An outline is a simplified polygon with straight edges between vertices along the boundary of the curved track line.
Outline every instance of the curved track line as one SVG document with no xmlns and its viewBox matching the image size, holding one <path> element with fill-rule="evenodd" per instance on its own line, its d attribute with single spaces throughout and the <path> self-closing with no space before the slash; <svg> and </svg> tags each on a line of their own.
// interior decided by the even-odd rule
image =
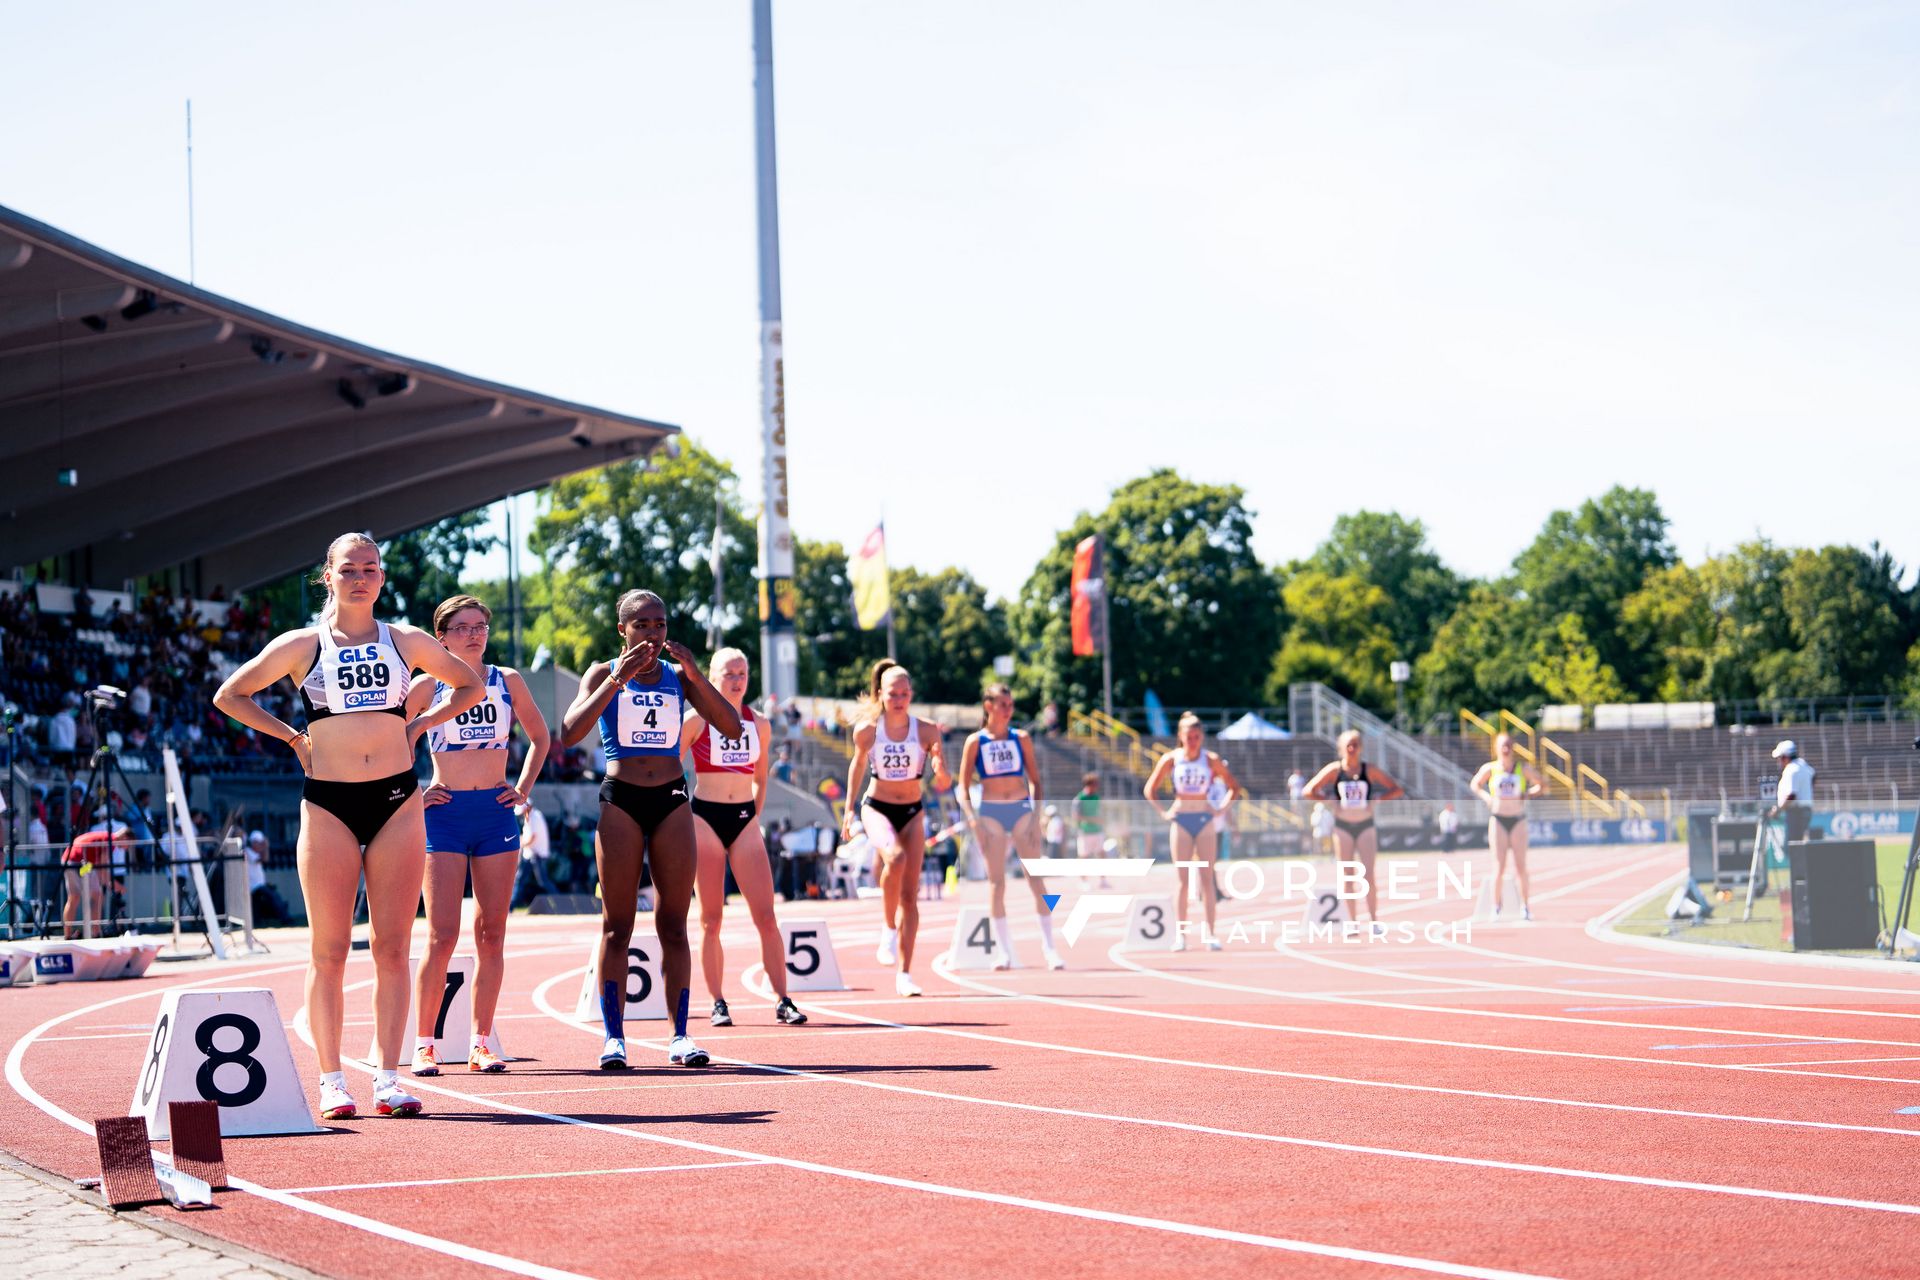
<svg viewBox="0 0 1920 1280">
<path fill-rule="evenodd" d="M 591 1280 L 580 1275 L 431 1236 L 326 1205 L 316 1204 L 229 1174 L 228 1185 L 236 1190 L 388 1239 L 539 1280 Z M 93 1134 L 93 1126 L 48 1100 L 25 1081 L 23 1066 L 26 1051 L 50 1028 L 101 1009 L 157 995 L 169 990 L 230 984 L 235 974 L 229 973 L 210 979 L 172 985 L 113 998 L 53 1017 L 26 1033 L 10 1050 L 5 1065 L 6 1080 L 21 1097 L 52 1118 L 83 1133 Z M 306 970 L 307 963 L 246 972 L 250 978 Z"/>
<path fill-rule="evenodd" d="M 1650 976 L 1685 982 L 1706 982 L 1825 991 L 1899 996 L 1910 1000 L 1920 995 L 1920 985 L 1909 987 L 1882 987 L 1851 984 L 1819 983 L 1772 978 L 1761 979 L 1589 963 L 1527 956 L 1523 954 L 1497 951 L 1468 944 L 1441 941 L 1439 944 L 1455 950 L 1544 967 L 1566 968 L 1620 975 L 1627 974 Z M 1728 959 L 1741 959 L 1743 952 L 1728 950 L 1725 954 Z M 1719 953 L 1701 957 L 1708 960 L 1721 958 Z M 1885 1016 L 1916 1017 L 1911 1014 L 1890 1014 Z"/>
<path fill-rule="evenodd" d="M 657 1134 L 501 1102 L 484 1095 L 462 1092 L 418 1079 L 408 1087 L 495 1110 L 616 1135 L 628 1139 L 770 1164 L 849 1180 L 965 1200 L 1232 1243 L 1240 1243 L 1285 1252 L 1335 1258 L 1479 1280 L 1548 1280 L 1538 1275 L 1238 1231 L 905 1178 Z M 543 1001 L 553 984 L 586 971 L 583 965 L 548 978 L 535 992 L 536 1001 Z M 348 1058 L 342 1064 L 371 1075 L 373 1069 Z M 581 1026 L 553 1011 L 553 1016 L 571 1026 Z M 1920 1207 L 1906 1207 L 1900 1211 L 1920 1212 Z M 597 1035 L 591 1027 L 580 1028 Z"/>
</svg>

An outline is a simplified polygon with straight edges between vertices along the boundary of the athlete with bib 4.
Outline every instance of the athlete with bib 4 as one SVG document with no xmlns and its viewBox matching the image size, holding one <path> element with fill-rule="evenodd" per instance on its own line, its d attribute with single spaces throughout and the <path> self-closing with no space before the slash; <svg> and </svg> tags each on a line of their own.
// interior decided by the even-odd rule
<svg viewBox="0 0 1920 1280">
<path fill-rule="evenodd" d="M 968 818 L 987 864 L 991 888 L 991 916 L 996 948 L 992 968 L 1001 969 L 1018 966 L 1011 949 L 1005 902 L 1007 862 L 1010 844 L 1023 859 L 1039 856 L 1039 824 L 1035 812 L 1041 801 L 1041 790 L 1028 735 L 1010 727 L 1014 706 L 1010 689 L 1005 684 L 991 684 L 983 692 L 984 727 L 967 737 L 961 753 L 958 793 L 964 803 L 977 776 L 981 790 L 976 812 Z M 1065 968 L 1053 942 L 1051 909 L 1046 905 L 1044 880 L 1029 874 L 1026 880 L 1033 896 L 1047 968 Z"/>
<path fill-rule="evenodd" d="M 703 974 L 713 1001 L 711 1024 L 719 1028 L 733 1024 L 723 992 L 724 959 L 721 935 L 729 863 L 760 939 L 762 965 L 778 999 L 774 1017 L 785 1025 L 802 1025 L 808 1020 L 788 996 L 786 963 L 775 913 L 772 872 L 757 814 L 767 788 L 769 761 L 761 729 L 764 724 L 744 703 L 751 671 L 745 654 L 734 648 L 721 648 L 710 658 L 709 678 L 739 717 L 741 736 L 729 738 L 699 715 L 687 716 L 681 739 L 691 752 L 695 771 L 695 793 L 691 804 L 697 850 L 696 890 L 701 908 Z"/>
<path fill-rule="evenodd" d="M 504 937 L 519 860 L 520 836 L 516 807 L 527 803 L 549 746 L 549 730 L 520 672 L 485 663 L 491 616 L 489 607 L 474 596 L 451 596 L 436 608 L 432 625 L 437 638 L 485 679 L 483 701 L 428 733 L 433 777 L 423 796 L 428 855 L 424 890 L 429 929 L 428 951 L 418 970 L 415 989 L 416 1037 L 411 1069 L 415 1076 L 439 1075 L 434 1030 L 451 956 L 458 942 L 465 880 L 471 874 L 475 904 L 474 937 L 476 955 L 469 1071 L 498 1073 L 507 1067 L 488 1045 L 504 973 Z M 409 712 L 419 715 L 448 697 L 448 685 L 422 680 L 408 695 Z M 508 744 L 517 722 L 530 744 L 515 784 L 507 782 Z"/>
<path fill-rule="evenodd" d="M 697 859 L 688 784 L 681 762 L 682 731 L 689 703 L 727 739 L 741 738 L 744 729 L 734 709 L 697 670 L 692 653 L 668 637 L 665 603 L 652 591 L 632 590 L 619 597 L 616 623 L 625 648 L 615 661 L 594 663 L 583 677 L 577 697 L 563 717 L 561 742 L 573 746 L 597 723 L 608 770 L 600 790 L 600 822 L 596 843 L 602 895 L 602 939 L 598 968 L 605 1041 L 599 1063 L 603 1070 L 625 1070 L 628 1066 L 624 1030 L 625 977 L 643 857 L 651 869 L 655 892 L 654 922 L 661 949 L 661 979 L 674 1030 L 668 1051 L 669 1064 L 703 1067 L 710 1057 L 686 1035 L 691 964 L 686 923 Z"/>
<path fill-rule="evenodd" d="M 368 534 L 344 534 L 329 547 L 320 580 L 329 594 L 316 625 L 283 633 L 227 678 L 214 699 L 219 711 L 263 734 L 289 742 L 305 774 L 297 862 L 312 937 L 305 996 L 315 1051 L 321 1068 L 320 1111 L 322 1119 L 350 1119 L 357 1113 L 340 1068 L 344 976 L 358 891 L 364 873 L 375 979 L 373 997 L 379 1060 L 373 1091 L 378 1115 L 418 1115 L 420 1101 L 400 1089 L 397 1076 L 409 997 L 407 972 L 412 926 L 420 900 L 426 840 L 413 754 L 420 735 L 477 706 L 484 694 L 478 674 L 425 632 L 410 626 L 377 622 L 372 615 L 384 578 L 378 549 Z M 253 697 L 284 677 L 293 680 L 307 711 L 308 728 L 299 733 L 257 704 Z M 431 711 L 408 717 L 410 674 L 418 669 L 446 684 L 449 696 Z"/>
<path fill-rule="evenodd" d="M 1406 791 L 1382 771 L 1368 767 L 1363 758 L 1363 738 L 1359 730 L 1349 729 L 1337 738 L 1338 758 L 1318 771 L 1302 790 L 1306 799 L 1331 802 L 1334 817 L 1336 860 L 1347 867 L 1357 862 L 1364 879 L 1367 914 L 1375 934 L 1385 931 L 1377 916 L 1377 893 L 1374 872 L 1378 846 L 1373 812 L 1378 803 L 1403 797 Z"/>
<path fill-rule="evenodd" d="M 1170 848 L 1178 873 L 1179 887 L 1175 902 L 1177 922 L 1173 950 L 1186 949 L 1188 899 L 1193 887 L 1195 869 L 1204 871 L 1204 880 L 1199 882 L 1203 905 L 1206 947 L 1211 950 L 1222 949 L 1214 930 L 1218 898 L 1213 872 L 1219 837 L 1213 820 L 1240 796 L 1239 784 L 1221 758 L 1204 747 L 1205 731 L 1197 715 L 1189 711 L 1181 716 L 1175 732 L 1179 745 L 1158 759 L 1143 789 L 1146 800 L 1170 825 Z M 1172 808 L 1161 810 L 1155 794 L 1170 777 L 1175 798 Z M 1217 778 L 1227 789 L 1224 801 L 1217 807 L 1208 797 Z"/>
<path fill-rule="evenodd" d="M 864 796 L 847 807 L 843 834 L 850 839 L 857 824 L 865 829 L 879 857 L 885 931 L 876 955 L 881 964 L 897 964 L 896 992 L 905 998 L 923 994 L 910 975 L 919 917 L 918 898 L 926 835 L 923 813 L 923 777 L 930 759 L 937 791 L 953 785 L 942 756 L 940 729 L 911 715 L 912 683 L 907 670 L 889 659 L 880 659 L 872 668 L 868 687 L 856 705 L 847 797 Z M 863 795 L 870 773 L 873 785 Z"/>
<path fill-rule="evenodd" d="M 1520 897 L 1522 919 L 1531 921 L 1529 882 L 1526 860 L 1529 844 L 1529 834 L 1526 819 L 1526 798 L 1543 794 L 1544 787 L 1530 776 L 1525 763 L 1518 760 L 1511 737 L 1503 732 L 1495 738 L 1496 758 L 1481 766 L 1472 779 L 1471 789 L 1488 803 L 1490 812 L 1488 836 L 1496 864 L 1493 885 L 1493 915 L 1500 915 L 1506 867 L 1511 856 Z"/>
</svg>

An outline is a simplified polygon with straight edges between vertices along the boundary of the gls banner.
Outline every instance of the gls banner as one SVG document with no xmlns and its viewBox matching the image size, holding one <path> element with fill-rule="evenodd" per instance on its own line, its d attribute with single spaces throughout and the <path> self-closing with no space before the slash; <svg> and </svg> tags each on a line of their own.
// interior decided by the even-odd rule
<svg viewBox="0 0 1920 1280">
<path fill-rule="evenodd" d="M 1534 846 L 1661 843 L 1671 840 L 1670 824 L 1663 820 L 1639 818 L 1619 819 L 1529 820 L 1528 827 L 1530 844 Z"/>
</svg>

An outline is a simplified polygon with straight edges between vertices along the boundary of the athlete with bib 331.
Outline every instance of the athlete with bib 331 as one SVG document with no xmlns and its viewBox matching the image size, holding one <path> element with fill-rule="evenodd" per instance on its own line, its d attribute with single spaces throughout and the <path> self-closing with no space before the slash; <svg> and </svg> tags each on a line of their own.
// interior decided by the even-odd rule
<svg viewBox="0 0 1920 1280">
<path fill-rule="evenodd" d="M 471 874 L 475 911 L 473 928 L 476 958 L 469 1071 L 498 1073 L 507 1067 L 489 1046 L 504 970 L 504 937 L 519 860 L 520 832 L 515 808 L 526 803 L 546 755 L 550 732 L 520 672 L 485 663 L 491 613 L 487 604 L 465 593 L 443 601 L 434 611 L 434 635 L 484 678 L 484 700 L 427 735 L 434 776 L 423 795 L 428 855 L 424 898 L 429 927 L 428 949 L 415 978 L 416 1037 L 411 1069 L 415 1076 L 439 1075 L 432 1033 L 447 978 L 447 966 L 458 943 L 464 886 Z M 447 685 L 422 680 L 409 694 L 409 711 L 418 715 L 447 696 Z M 508 745 L 516 722 L 530 744 L 515 783 L 507 782 Z"/>
<path fill-rule="evenodd" d="M 311 933 L 305 998 L 320 1073 L 320 1111 L 322 1119 L 352 1118 L 357 1112 L 340 1068 L 344 976 L 358 891 L 364 873 L 375 976 L 373 1001 L 379 1058 L 373 1091 L 378 1115 L 418 1115 L 421 1103 L 400 1089 L 396 1076 L 405 1031 L 411 930 L 420 901 L 426 839 L 413 756 L 420 735 L 478 705 L 484 693 L 477 673 L 425 632 L 410 626 L 377 622 L 372 614 L 384 579 L 378 548 L 367 534 L 350 533 L 330 545 L 320 580 L 328 594 L 316 626 L 285 632 L 226 679 L 214 700 L 219 711 L 263 734 L 289 742 L 306 775 L 297 848 L 299 872 Z M 308 728 L 297 732 L 253 701 L 283 676 L 292 680 L 306 707 Z M 410 674 L 418 669 L 448 685 L 448 698 L 429 712 L 408 718 Z"/>
<path fill-rule="evenodd" d="M 692 805 L 698 862 L 696 888 L 701 909 L 703 974 L 713 1001 L 710 1023 L 717 1027 L 732 1026 L 731 1012 L 723 994 L 724 958 L 721 936 L 729 864 L 760 939 L 762 967 L 777 996 L 775 1020 L 788 1025 L 802 1025 L 808 1020 L 787 995 L 787 968 L 775 911 L 771 866 L 757 815 L 766 792 L 769 763 L 762 721 L 744 704 L 751 671 L 745 654 L 734 648 L 721 648 L 710 659 L 709 678 L 739 716 L 742 734 L 730 739 L 698 714 L 687 717 L 682 737 L 691 754 L 695 771 L 695 790 Z"/>
<path fill-rule="evenodd" d="M 669 1064 L 702 1067 L 710 1057 L 686 1035 L 691 964 L 686 919 L 695 881 L 696 853 L 689 787 L 681 761 L 682 730 L 689 704 L 728 738 L 740 738 L 743 727 L 734 709 L 697 669 L 692 653 L 668 637 L 665 603 L 652 591 L 632 590 L 619 597 L 616 619 L 624 650 L 615 661 L 594 663 L 583 676 L 578 695 L 563 717 L 561 743 L 570 746 L 582 740 L 597 722 L 607 767 L 601 790 L 597 853 L 602 895 L 602 941 L 598 964 L 605 1042 L 599 1064 L 604 1071 L 628 1068 L 624 1029 L 624 982 L 643 857 L 651 869 L 655 892 L 654 922 L 661 949 L 661 983 L 674 1028 L 668 1051 Z"/>
<path fill-rule="evenodd" d="M 850 838 L 857 828 L 865 828 L 878 856 L 886 928 L 876 956 L 881 964 L 897 964 L 896 993 L 906 998 L 923 994 L 910 973 L 919 920 L 918 891 L 925 848 L 923 777 L 931 760 L 936 790 L 943 791 L 953 785 L 943 759 L 939 727 L 911 715 L 912 681 L 906 669 L 886 658 L 874 663 L 867 688 L 856 707 L 843 834 Z M 871 789 L 862 793 L 871 774 Z"/>
</svg>

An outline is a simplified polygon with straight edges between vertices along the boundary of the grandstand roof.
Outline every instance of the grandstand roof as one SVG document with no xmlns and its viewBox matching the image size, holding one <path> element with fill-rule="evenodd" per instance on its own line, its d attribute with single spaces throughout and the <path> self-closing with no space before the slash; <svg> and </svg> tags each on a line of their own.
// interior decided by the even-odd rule
<svg viewBox="0 0 1920 1280">
<path fill-rule="evenodd" d="M 325 334 L 188 285 L 0 206 L 0 569 L 73 553 L 83 579 L 103 586 L 197 560 L 205 585 L 240 589 L 313 564 L 335 534 L 353 528 L 386 537 L 591 467 L 646 454 L 678 429 L 492 383 Z"/>
</svg>

